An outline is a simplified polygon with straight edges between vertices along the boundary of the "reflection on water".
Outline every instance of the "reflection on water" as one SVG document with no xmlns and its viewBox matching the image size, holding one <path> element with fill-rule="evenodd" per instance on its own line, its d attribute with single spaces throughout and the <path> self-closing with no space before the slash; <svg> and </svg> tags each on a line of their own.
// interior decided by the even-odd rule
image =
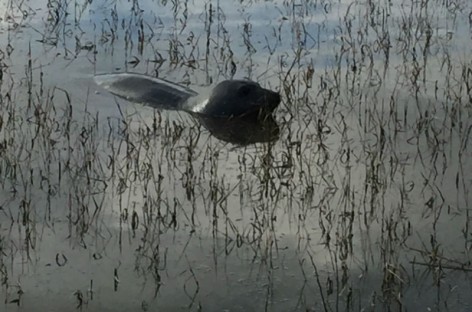
<svg viewBox="0 0 472 312">
<path fill-rule="evenodd" d="M 76 309 L 95 311 L 177 310 L 236 311 L 307 311 L 470 310 L 471 186 L 471 58 L 471 5 L 467 1 L 407 0 L 337 1 L 121 1 L 0 1 L 0 271 L 2 311 L 65 311 Z M 206 118 L 177 112 L 159 111 L 117 100 L 94 85 L 93 76 L 100 72 L 131 71 L 176 81 L 198 91 L 226 79 L 250 79 L 271 90 L 279 90 L 283 99 L 272 118 L 259 120 Z"/>
<path fill-rule="evenodd" d="M 278 125 L 272 116 L 269 115 L 262 119 L 250 117 L 218 118 L 206 116 L 197 116 L 198 119 L 206 129 L 208 129 L 212 135 L 221 140 L 235 144 L 245 145 L 252 144 L 259 142 L 270 142 L 278 139 L 280 132 Z"/>
</svg>

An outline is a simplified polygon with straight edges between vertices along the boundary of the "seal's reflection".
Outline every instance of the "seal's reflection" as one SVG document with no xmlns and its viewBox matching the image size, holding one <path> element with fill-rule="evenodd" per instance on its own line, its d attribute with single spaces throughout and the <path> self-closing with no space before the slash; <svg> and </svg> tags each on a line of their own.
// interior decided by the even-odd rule
<svg viewBox="0 0 472 312">
<path fill-rule="evenodd" d="M 198 115 L 194 115 L 205 128 L 215 137 L 220 140 L 231 143 L 241 145 L 246 145 L 261 142 L 269 142 L 277 140 L 279 137 L 280 130 L 278 125 L 272 116 L 273 115 L 267 115 L 262 118 L 256 118 L 253 116 L 243 116 L 228 118 L 223 118 Z"/>
</svg>

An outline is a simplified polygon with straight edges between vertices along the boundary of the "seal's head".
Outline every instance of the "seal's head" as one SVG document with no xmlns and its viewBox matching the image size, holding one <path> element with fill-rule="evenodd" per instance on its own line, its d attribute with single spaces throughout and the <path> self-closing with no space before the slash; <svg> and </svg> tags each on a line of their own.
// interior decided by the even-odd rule
<svg viewBox="0 0 472 312">
<path fill-rule="evenodd" d="M 213 90 L 206 104 L 199 113 L 215 117 L 227 117 L 258 116 L 270 114 L 280 103 L 280 95 L 276 92 L 262 88 L 258 83 L 245 80 L 227 80 L 218 84 Z"/>
</svg>

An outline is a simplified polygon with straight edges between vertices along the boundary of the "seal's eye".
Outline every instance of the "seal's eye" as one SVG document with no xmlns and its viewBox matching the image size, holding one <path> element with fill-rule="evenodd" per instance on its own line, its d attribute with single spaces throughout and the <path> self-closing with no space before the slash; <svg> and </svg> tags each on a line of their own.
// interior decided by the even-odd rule
<svg viewBox="0 0 472 312">
<path fill-rule="evenodd" d="M 238 90 L 238 95 L 242 97 L 248 96 L 251 92 L 253 90 L 253 86 L 251 85 L 242 85 Z"/>
</svg>

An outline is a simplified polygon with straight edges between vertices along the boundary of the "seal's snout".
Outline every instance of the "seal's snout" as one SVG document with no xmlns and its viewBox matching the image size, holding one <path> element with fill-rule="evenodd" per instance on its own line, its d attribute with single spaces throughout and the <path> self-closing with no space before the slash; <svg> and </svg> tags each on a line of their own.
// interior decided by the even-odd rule
<svg viewBox="0 0 472 312">
<path fill-rule="evenodd" d="M 281 97 L 279 93 L 278 92 L 274 92 L 272 91 L 271 99 L 273 103 L 277 106 L 279 105 L 281 101 Z"/>
<path fill-rule="evenodd" d="M 281 97 L 279 93 L 277 92 L 275 92 L 275 101 L 279 104 L 281 101 Z"/>
<path fill-rule="evenodd" d="M 279 105 L 281 101 L 281 97 L 279 93 L 270 90 L 266 90 L 267 94 L 266 92 L 265 100 L 266 104 L 270 111 L 272 111 Z"/>
</svg>

